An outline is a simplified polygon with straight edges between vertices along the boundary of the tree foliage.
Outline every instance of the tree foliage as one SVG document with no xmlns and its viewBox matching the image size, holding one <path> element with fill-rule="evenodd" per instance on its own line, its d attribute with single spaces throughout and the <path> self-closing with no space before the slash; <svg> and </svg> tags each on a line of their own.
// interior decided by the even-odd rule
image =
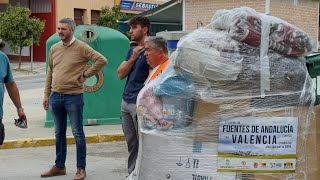
<svg viewBox="0 0 320 180">
<path fill-rule="evenodd" d="M 19 5 L 16 6 L 8 5 L 5 12 L 0 13 L 0 37 L 7 42 L 12 50 L 17 54 L 19 49 L 19 70 L 21 65 L 21 54 L 22 48 L 26 46 L 30 46 L 34 44 L 39 44 L 41 33 L 43 32 L 45 24 L 44 22 L 34 17 L 30 17 L 31 11 L 27 8 L 23 7 Z"/>
<path fill-rule="evenodd" d="M 97 25 L 102 26 L 103 26 L 118 30 L 117 29 L 118 25 L 117 23 L 117 20 L 119 20 L 127 16 L 126 13 L 121 12 L 121 10 L 120 6 L 114 6 L 111 8 L 110 8 L 107 6 L 106 6 L 102 8 L 101 16 L 99 17 L 97 21 Z"/>
</svg>

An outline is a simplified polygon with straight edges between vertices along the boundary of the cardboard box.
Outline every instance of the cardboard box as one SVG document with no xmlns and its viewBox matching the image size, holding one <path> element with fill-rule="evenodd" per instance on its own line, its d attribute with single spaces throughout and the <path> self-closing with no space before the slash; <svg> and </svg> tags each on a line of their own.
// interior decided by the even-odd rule
<svg viewBox="0 0 320 180">
<path fill-rule="evenodd" d="M 297 165 L 296 170 L 294 174 L 286 174 L 282 173 L 272 174 L 255 174 L 254 177 L 256 179 L 270 180 L 279 179 L 286 179 L 290 178 L 296 180 L 318 180 L 320 175 L 319 166 L 319 141 L 319 133 L 317 129 L 319 130 L 319 126 L 320 106 L 314 108 L 314 113 L 311 112 L 311 108 L 307 107 L 299 107 L 279 109 L 277 110 L 265 112 L 260 112 L 255 115 L 260 116 L 274 116 L 278 117 L 285 116 L 289 116 L 298 117 L 299 121 L 298 129 L 297 146 Z"/>
<path fill-rule="evenodd" d="M 217 172 L 217 144 L 212 142 L 198 142 L 191 139 L 172 136 L 164 136 L 160 134 L 146 134 L 142 133 L 140 138 L 142 141 L 142 145 L 140 149 L 139 156 L 140 162 L 136 164 L 138 176 L 131 179 L 140 180 L 163 180 L 167 179 L 178 180 L 195 180 L 199 179 L 212 180 L 217 180 L 236 179 L 236 173 L 225 173 Z"/>
<path fill-rule="evenodd" d="M 208 142 L 213 142 L 218 143 L 218 131 L 220 119 L 223 117 L 245 116 L 249 116 L 248 110 L 250 109 L 250 99 L 239 99 L 237 100 L 225 100 L 215 101 L 211 103 L 203 101 L 196 101 L 194 107 L 192 124 L 193 132 L 194 139 L 199 141 Z"/>
<path fill-rule="evenodd" d="M 234 106 L 234 112 L 227 108 L 221 110 L 221 107 L 228 107 L 228 104 L 216 104 L 199 101 L 195 103 L 194 113 L 194 117 L 192 126 L 195 140 L 206 142 L 212 142 L 217 143 L 219 134 L 218 130 L 219 126 L 219 119 L 223 117 L 242 116 L 272 117 L 298 117 L 299 121 L 298 129 L 297 150 L 297 162 L 296 173 L 290 174 L 281 173 L 267 174 L 243 174 L 243 176 L 250 177 L 253 179 L 287 179 L 290 177 L 297 180 L 317 180 L 320 176 L 320 154 L 319 150 L 320 142 L 320 106 L 316 106 L 314 109 L 314 113 L 312 113 L 310 107 L 289 107 L 274 109 L 250 109 L 249 101 L 245 101 L 231 104 L 230 107 Z"/>
<path fill-rule="evenodd" d="M 152 130 L 151 132 L 146 131 L 140 135 L 139 160 L 136 166 L 138 174 L 134 179 L 145 180 L 153 180 L 172 179 L 176 180 L 213 179 L 239 179 L 272 180 L 277 179 L 281 180 L 285 179 L 302 180 L 314 180 L 319 179 L 320 175 L 319 167 L 320 165 L 319 158 L 320 132 L 320 105 L 314 108 L 314 114 L 309 107 L 289 107 L 274 109 L 255 109 L 250 106 L 250 101 L 245 101 L 224 101 L 220 104 L 201 101 L 196 102 L 194 108 L 192 125 L 188 128 L 192 128 L 192 136 L 185 135 L 184 139 L 181 135 L 176 135 L 170 131 L 164 132 Z M 298 117 L 299 121 L 298 126 L 297 151 L 297 164 L 295 173 L 275 173 L 271 174 L 261 173 L 227 173 L 217 172 L 217 158 L 219 119 L 225 117 L 237 117 L 240 116 L 273 117 Z"/>
</svg>

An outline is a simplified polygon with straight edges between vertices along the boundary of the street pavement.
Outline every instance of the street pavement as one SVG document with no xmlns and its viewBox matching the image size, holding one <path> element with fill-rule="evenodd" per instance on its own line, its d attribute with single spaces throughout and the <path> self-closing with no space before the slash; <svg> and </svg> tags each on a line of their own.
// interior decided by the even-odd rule
<svg viewBox="0 0 320 180">
<path fill-rule="evenodd" d="M 45 171 L 51 168 L 54 163 L 55 152 L 55 148 L 51 146 L 47 147 L 38 147 L 10 149 L 0 149 L 0 180 L 40 180 L 40 174 Z M 123 141 L 119 141 L 115 142 L 110 142 L 87 144 L 87 166 L 86 168 L 87 176 L 86 180 L 125 180 L 127 173 L 127 156 L 126 143 Z M 76 154 L 75 145 L 68 145 L 68 150 L 66 164 L 66 169 L 67 173 L 65 176 L 61 176 L 46 178 L 41 178 L 47 180 L 60 180 L 73 179 L 76 171 Z"/>
<path fill-rule="evenodd" d="M 7 93 L 5 93 L 3 122 L 5 126 L 6 134 L 5 143 L 0 149 L 23 147 L 28 147 L 49 145 L 53 145 L 54 141 L 54 128 L 52 127 L 48 128 L 44 127 L 46 111 L 42 108 L 42 103 L 45 78 L 45 62 L 37 62 L 33 63 L 31 73 L 31 66 L 30 62 L 23 62 L 21 68 L 23 69 L 19 71 L 14 70 L 18 67 L 18 62 L 12 62 L 11 67 L 13 70 L 13 75 L 18 86 L 23 107 L 27 116 L 28 122 L 28 129 L 23 129 L 17 128 L 14 124 L 14 118 L 18 118 L 15 106 L 13 104 Z M 104 142 L 118 140 L 124 140 L 121 124 L 114 125 L 104 125 L 84 126 L 85 133 L 88 138 L 87 143 L 96 142 Z M 70 127 L 68 127 L 67 134 L 72 140 L 72 133 Z M 67 143 L 73 143 L 75 142 L 69 141 Z"/>
<path fill-rule="evenodd" d="M 45 63 L 34 62 L 32 68 L 32 72 L 30 63 L 22 63 L 22 70 L 18 71 L 14 70 L 18 67 L 18 62 L 12 62 L 11 66 L 14 78 L 18 86 L 23 107 L 28 119 L 28 129 L 20 129 L 14 125 L 14 118 L 18 118 L 16 109 L 7 93 L 5 93 L 3 122 L 5 126 L 6 137 L 4 145 L 0 146 L 0 180 L 29 180 L 40 179 L 40 174 L 50 168 L 54 165 L 55 151 L 54 143 L 54 127 L 44 127 L 46 111 L 42 107 L 43 91 L 45 79 Z M 127 174 L 127 160 L 128 154 L 122 130 L 121 123 L 114 125 L 104 125 L 84 126 L 87 143 L 87 180 L 124 180 Z M 73 179 L 76 169 L 76 153 L 73 136 L 70 127 L 68 127 L 67 134 L 68 141 L 67 160 L 66 162 L 67 172 L 66 176 L 48 178 L 58 180 Z"/>
</svg>

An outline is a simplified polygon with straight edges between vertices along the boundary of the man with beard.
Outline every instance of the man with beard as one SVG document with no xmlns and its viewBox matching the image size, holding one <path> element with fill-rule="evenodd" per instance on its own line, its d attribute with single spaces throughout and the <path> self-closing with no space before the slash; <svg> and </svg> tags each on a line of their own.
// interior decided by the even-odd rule
<svg viewBox="0 0 320 180">
<path fill-rule="evenodd" d="M 123 130 L 126 140 L 128 148 L 129 155 L 128 160 L 128 173 L 130 174 L 134 170 L 138 152 L 139 141 L 138 138 L 138 125 L 137 120 L 136 105 L 137 95 L 144 85 L 144 83 L 149 73 L 149 66 L 147 63 L 146 58 L 144 54 L 144 40 L 148 35 L 150 27 L 150 23 L 147 17 L 134 17 L 129 20 L 128 24 L 130 27 L 130 37 L 131 41 L 135 41 L 138 45 L 135 47 L 130 49 L 125 60 L 122 62 L 118 68 L 118 76 L 120 80 L 121 80 L 127 77 L 127 79 L 123 94 L 121 109 L 121 117 Z"/>
<path fill-rule="evenodd" d="M 66 137 L 67 121 L 67 115 L 69 116 L 72 132 L 75 138 L 77 155 L 77 171 L 74 180 L 83 180 L 86 176 L 85 166 L 86 168 L 86 144 L 85 135 L 83 129 L 83 108 L 84 104 L 83 93 L 83 84 L 88 77 L 92 76 L 102 69 L 107 63 L 106 58 L 98 52 L 94 50 L 85 43 L 78 40 L 73 36 L 76 25 L 73 19 L 68 18 L 64 18 L 59 21 L 58 27 L 58 31 L 61 41 L 53 45 L 50 50 L 46 81 L 44 95 L 43 106 L 45 110 L 50 110 L 52 114 L 55 125 L 56 151 L 56 156 L 55 165 L 48 171 L 42 174 L 41 177 L 48 177 L 62 175 L 66 175 L 66 170 L 65 166 L 67 145 Z M 89 69 L 86 70 L 86 66 L 89 60 L 94 62 Z"/>
</svg>

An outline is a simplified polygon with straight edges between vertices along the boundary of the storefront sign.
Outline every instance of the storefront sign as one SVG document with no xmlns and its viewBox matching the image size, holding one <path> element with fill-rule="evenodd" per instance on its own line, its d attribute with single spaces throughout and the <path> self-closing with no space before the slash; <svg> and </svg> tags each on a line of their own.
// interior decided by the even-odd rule
<svg viewBox="0 0 320 180">
<path fill-rule="evenodd" d="M 122 8 L 120 9 L 126 10 L 130 10 L 145 11 L 158 7 L 158 4 L 154 4 L 141 2 L 127 1 L 125 1 L 121 0 L 120 4 L 118 5 Z"/>
<path fill-rule="evenodd" d="M 296 165 L 296 152 L 297 134 L 298 118 L 294 117 L 238 117 L 233 119 L 223 120 L 220 122 L 219 131 L 218 158 L 218 172 L 240 172 L 273 173 L 294 172 Z"/>
</svg>

